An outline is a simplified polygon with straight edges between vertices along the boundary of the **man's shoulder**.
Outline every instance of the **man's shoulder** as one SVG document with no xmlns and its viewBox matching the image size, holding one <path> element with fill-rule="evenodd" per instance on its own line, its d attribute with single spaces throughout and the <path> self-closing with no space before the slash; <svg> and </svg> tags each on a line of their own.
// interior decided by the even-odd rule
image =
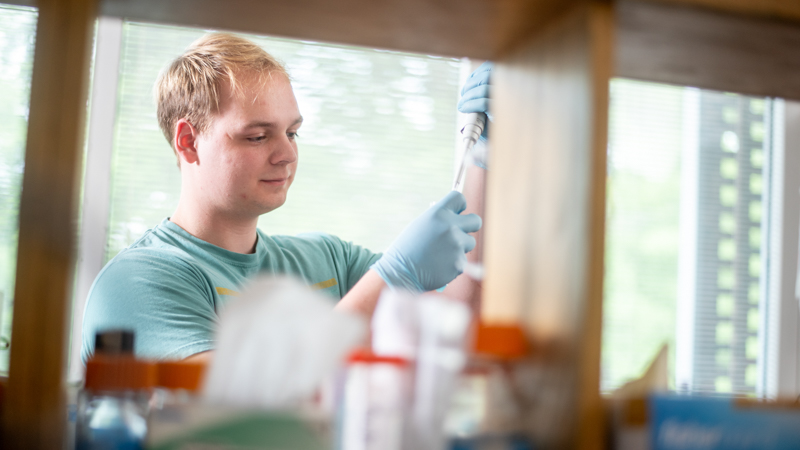
<svg viewBox="0 0 800 450">
<path fill-rule="evenodd" d="M 307 232 L 298 234 L 293 236 L 287 235 L 267 235 L 259 229 L 259 237 L 265 244 L 268 250 L 274 250 L 287 251 L 291 253 L 314 253 L 318 252 L 331 253 L 337 253 L 346 252 L 353 244 L 345 241 L 338 237 L 324 232 Z"/>
<path fill-rule="evenodd" d="M 130 262 L 144 260 L 169 260 L 177 262 L 184 262 L 192 260 L 192 253 L 197 251 L 189 240 L 174 230 L 170 220 L 166 219 L 159 224 L 148 230 L 130 245 L 113 258 L 110 262 Z"/>
<path fill-rule="evenodd" d="M 172 274 L 179 272 L 195 272 L 195 265 L 187 255 L 179 249 L 165 246 L 154 247 L 150 246 L 142 246 L 140 247 L 130 247 L 123 250 L 108 262 L 98 275 L 97 279 L 121 277 L 125 279 L 131 279 L 141 277 L 148 278 L 155 273 Z"/>
<path fill-rule="evenodd" d="M 319 245 L 325 245 L 329 243 L 339 243 L 344 242 L 336 236 L 322 232 L 306 232 L 295 235 L 268 235 L 259 229 L 259 235 L 269 240 L 273 241 L 275 245 L 284 246 L 310 245 L 314 246 Z"/>
<path fill-rule="evenodd" d="M 274 254 L 278 252 L 293 255 L 298 258 L 318 261 L 322 258 L 324 259 L 341 261 L 346 263 L 364 260 L 370 263 L 380 257 L 380 253 L 375 253 L 365 248 L 331 234 L 320 232 L 312 232 L 302 233 L 294 236 L 278 235 L 268 236 L 259 230 L 260 237 L 264 241 L 267 252 Z"/>
<path fill-rule="evenodd" d="M 138 246 L 134 247 L 129 247 L 123 250 L 108 262 L 109 264 L 116 263 L 116 264 L 144 262 L 151 261 L 164 261 L 185 262 L 188 258 L 187 253 L 183 250 L 176 247 L 166 246 Z"/>
<path fill-rule="evenodd" d="M 164 219 L 162 222 L 149 229 L 133 242 L 126 250 L 134 250 L 163 251 L 167 253 L 176 253 L 179 249 L 183 249 L 187 243 L 187 239 L 175 230 L 176 226 L 169 221 L 169 219 Z"/>
<path fill-rule="evenodd" d="M 124 249 L 109 261 L 98 276 L 102 276 L 108 273 L 125 273 L 160 272 L 174 270 L 192 270 L 195 266 L 194 259 L 190 253 L 182 246 L 159 225 L 149 230 L 128 247 Z"/>
</svg>

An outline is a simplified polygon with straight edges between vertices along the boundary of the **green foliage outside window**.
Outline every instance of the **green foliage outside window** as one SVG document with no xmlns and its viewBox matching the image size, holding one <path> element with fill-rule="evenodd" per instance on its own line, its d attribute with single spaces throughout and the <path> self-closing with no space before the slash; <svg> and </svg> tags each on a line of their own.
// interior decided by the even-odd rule
<svg viewBox="0 0 800 450">
<path fill-rule="evenodd" d="M 678 273 L 680 189 L 683 106 L 683 88 L 619 79 L 611 82 L 607 201 L 605 293 L 602 356 L 602 388 L 612 389 L 639 375 L 664 342 L 670 343 L 672 356 L 675 348 L 675 326 Z"/>
</svg>

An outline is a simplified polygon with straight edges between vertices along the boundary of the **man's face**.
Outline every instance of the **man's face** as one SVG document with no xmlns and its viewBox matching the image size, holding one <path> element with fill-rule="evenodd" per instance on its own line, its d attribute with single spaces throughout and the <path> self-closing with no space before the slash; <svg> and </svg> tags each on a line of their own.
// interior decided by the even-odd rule
<svg viewBox="0 0 800 450">
<path fill-rule="evenodd" d="M 278 208 L 285 202 L 288 190 L 295 176 L 298 161 L 297 132 L 303 121 L 290 83 L 284 76 L 276 74 L 265 84 L 257 83 L 254 77 L 244 74 L 237 79 L 241 89 L 240 94 L 232 94 L 229 84 L 225 81 L 220 88 L 220 103 L 218 113 L 212 116 L 210 126 L 196 138 L 198 160 L 197 171 L 201 198 L 214 210 L 238 218 L 252 218 Z"/>
</svg>

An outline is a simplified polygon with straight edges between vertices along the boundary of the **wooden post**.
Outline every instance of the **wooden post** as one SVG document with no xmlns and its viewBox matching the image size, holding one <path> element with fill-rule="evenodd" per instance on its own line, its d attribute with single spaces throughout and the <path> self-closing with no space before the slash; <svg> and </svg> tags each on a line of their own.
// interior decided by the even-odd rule
<svg viewBox="0 0 800 450">
<path fill-rule="evenodd" d="M 63 432 L 66 421 L 65 386 L 68 331 L 76 233 L 77 203 L 83 141 L 87 85 L 97 4 L 96 0 L 38 0 L 39 14 L 36 37 L 25 164 L 19 216 L 19 236 L 9 380 L 4 412 L 4 448 L 35 449 L 63 448 Z"/>
<path fill-rule="evenodd" d="M 602 404 L 599 391 L 602 307 L 608 92 L 612 58 L 613 11 L 610 4 L 591 3 L 577 7 L 499 60 L 495 78 L 494 122 L 490 130 L 492 147 L 488 184 L 485 259 L 487 277 L 484 283 L 482 315 L 487 322 L 522 321 L 540 354 L 536 363 L 541 375 L 535 390 L 539 399 L 528 420 L 531 431 L 546 448 L 603 448 Z"/>
</svg>

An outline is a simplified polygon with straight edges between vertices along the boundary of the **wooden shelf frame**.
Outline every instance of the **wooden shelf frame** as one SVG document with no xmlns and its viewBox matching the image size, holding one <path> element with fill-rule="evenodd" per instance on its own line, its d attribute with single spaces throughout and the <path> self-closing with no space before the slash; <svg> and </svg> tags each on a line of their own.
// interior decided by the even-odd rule
<svg viewBox="0 0 800 450">
<path fill-rule="evenodd" d="M 57 448 L 63 439 L 64 401 L 74 246 L 89 61 L 95 20 L 100 14 L 133 20 L 196 26 L 497 61 L 493 160 L 489 178 L 484 313 L 489 320 L 521 320 L 536 343 L 558 350 L 545 360 L 547 375 L 541 388 L 560 392 L 562 401 L 549 412 L 553 426 L 547 442 L 554 448 L 602 448 L 602 418 L 599 391 L 608 93 L 608 79 L 615 75 L 763 95 L 800 98 L 797 70 L 800 35 L 800 5 L 794 0 L 662 0 L 658 1 L 544 0 L 338 0 L 170 0 L 10 0 L 39 8 L 26 159 L 20 210 L 19 244 L 9 386 L 3 419 L 5 448 Z"/>
</svg>

